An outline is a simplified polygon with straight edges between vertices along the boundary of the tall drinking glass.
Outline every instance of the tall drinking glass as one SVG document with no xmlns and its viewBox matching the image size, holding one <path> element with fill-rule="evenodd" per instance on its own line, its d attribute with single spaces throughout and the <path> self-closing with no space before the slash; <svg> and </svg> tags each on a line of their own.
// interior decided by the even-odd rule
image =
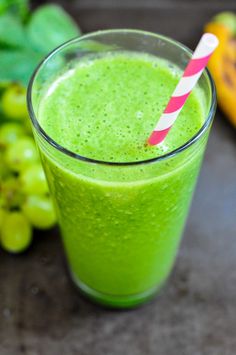
<svg viewBox="0 0 236 355">
<path fill-rule="evenodd" d="M 105 305 L 116 307 L 131 307 L 143 303 L 154 295 L 161 287 L 167 278 L 173 266 L 180 242 L 182 233 L 205 148 L 216 105 L 215 88 L 209 73 L 206 69 L 198 84 L 202 109 L 204 113 L 204 122 L 198 132 L 175 150 L 148 160 L 126 162 L 102 161 L 73 152 L 47 134 L 39 122 L 38 113 L 48 87 L 64 73 L 69 72 L 77 62 L 92 56 L 104 56 L 121 51 L 149 54 L 168 61 L 183 70 L 191 56 L 191 51 L 180 43 L 160 35 L 134 30 L 109 30 L 94 33 L 69 41 L 51 53 L 39 66 L 32 77 L 28 91 L 28 105 L 35 138 L 39 149 L 52 196 L 54 201 L 71 277 L 80 290 L 90 298 Z M 58 125 L 56 114 L 52 121 Z"/>
</svg>

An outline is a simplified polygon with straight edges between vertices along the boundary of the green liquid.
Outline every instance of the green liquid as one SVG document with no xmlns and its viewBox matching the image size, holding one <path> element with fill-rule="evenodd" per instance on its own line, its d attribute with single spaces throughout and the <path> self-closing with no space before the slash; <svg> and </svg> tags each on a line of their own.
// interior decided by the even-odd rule
<svg viewBox="0 0 236 355">
<path fill-rule="evenodd" d="M 204 141 L 196 149 L 191 148 L 173 158 L 149 164 L 142 164 L 134 166 L 118 166 L 94 164 L 67 157 L 62 153 L 50 151 L 41 146 L 42 156 L 49 183 L 55 202 L 64 243 L 72 275 L 84 292 L 101 302 L 109 305 L 126 307 L 141 303 L 163 284 L 171 269 L 176 255 L 204 148 Z M 145 160 L 157 157 L 176 149 L 193 137 L 202 126 L 204 119 L 204 108 L 201 103 L 200 89 L 193 90 L 177 121 L 163 144 L 157 147 L 148 147 L 145 143 L 167 103 L 180 77 L 180 71 L 170 63 L 150 56 L 123 52 L 98 58 L 91 58 L 80 62 L 56 79 L 47 89 L 40 103 L 38 114 L 40 124 L 47 134 L 59 144 L 71 151 L 84 157 L 111 162 L 132 162 Z"/>
</svg>

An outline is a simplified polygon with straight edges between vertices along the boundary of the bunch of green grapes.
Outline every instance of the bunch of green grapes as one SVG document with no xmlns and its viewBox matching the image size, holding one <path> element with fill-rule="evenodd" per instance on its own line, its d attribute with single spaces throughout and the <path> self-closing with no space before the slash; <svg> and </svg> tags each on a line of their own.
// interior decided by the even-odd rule
<svg viewBox="0 0 236 355">
<path fill-rule="evenodd" d="M 2 94 L 0 100 L 1 105 L 0 128 L 0 243 L 3 248 L 9 252 L 16 253 L 24 251 L 31 244 L 33 233 L 33 228 L 44 229 L 51 228 L 56 222 L 55 212 L 49 194 L 47 182 L 42 168 L 37 150 L 32 136 L 26 105 L 26 94 L 25 89 L 17 84 L 11 84 L 2 89 Z"/>
</svg>

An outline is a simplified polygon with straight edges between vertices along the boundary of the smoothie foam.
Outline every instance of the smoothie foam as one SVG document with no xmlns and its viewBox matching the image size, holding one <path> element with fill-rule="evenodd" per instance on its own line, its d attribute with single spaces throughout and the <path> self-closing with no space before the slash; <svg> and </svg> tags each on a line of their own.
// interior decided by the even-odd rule
<svg viewBox="0 0 236 355">
<path fill-rule="evenodd" d="M 85 60 L 56 80 L 50 87 L 43 100 L 39 110 L 39 121 L 45 130 L 56 142 L 79 155 L 99 160 L 115 162 L 125 162 L 138 161 L 153 158 L 176 149 L 190 139 L 200 128 L 204 119 L 201 105 L 195 91 L 191 94 L 176 123 L 164 143 L 157 147 L 146 147 L 145 143 L 167 103 L 179 79 L 181 73 L 179 69 L 172 64 L 148 55 L 120 53 L 108 55 L 101 58 Z"/>
</svg>

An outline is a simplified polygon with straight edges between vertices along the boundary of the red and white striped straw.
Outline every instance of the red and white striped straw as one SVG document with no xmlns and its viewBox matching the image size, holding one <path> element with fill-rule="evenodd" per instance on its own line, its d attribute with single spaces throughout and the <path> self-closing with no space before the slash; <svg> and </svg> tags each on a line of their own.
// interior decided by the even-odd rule
<svg viewBox="0 0 236 355">
<path fill-rule="evenodd" d="M 201 38 L 194 52 L 192 57 L 187 66 L 168 103 L 155 128 L 148 140 L 149 145 L 157 145 L 163 141 L 177 118 L 187 99 L 196 84 L 207 64 L 212 54 L 217 46 L 219 42 L 217 37 L 210 33 L 205 33 Z"/>
</svg>

